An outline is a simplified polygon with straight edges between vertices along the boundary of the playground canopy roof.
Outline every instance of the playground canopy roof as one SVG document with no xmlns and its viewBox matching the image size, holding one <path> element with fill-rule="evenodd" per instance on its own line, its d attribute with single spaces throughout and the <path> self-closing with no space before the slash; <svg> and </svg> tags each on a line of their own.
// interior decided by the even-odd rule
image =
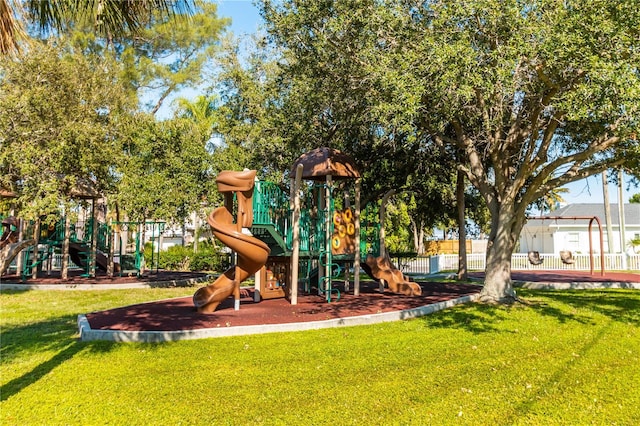
<svg viewBox="0 0 640 426">
<path fill-rule="evenodd" d="M 102 195 L 96 188 L 96 183 L 89 179 L 84 178 L 80 177 L 76 177 L 75 184 L 67 189 L 67 195 L 73 198 L 90 200 L 91 199 L 97 199 L 102 197 Z M 59 175 L 59 179 L 65 178 L 63 175 Z"/>
<path fill-rule="evenodd" d="M 97 199 L 102 197 L 102 195 L 96 188 L 96 184 L 92 180 L 79 177 L 75 179 L 75 184 L 67 189 L 66 194 L 67 195 L 73 198 L 84 199 Z M 0 198 L 14 198 L 18 197 L 18 194 L 0 186 Z M 56 174 L 58 179 L 64 179 L 64 175 L 60 174 Z"/>
<path fill-rule="evenodd" d="M 2 221 L 2 225 L 7 226 L 18 226 L 18 220 L 17 218 L 13 216 L 11 216 L 4 218 Z"/>
<path fill-rule="evenodd" d="M 0 187 L 0 198 L 15 198 L 17 195 L 13 192 L 7 189 Z"/>
<path fill-rule="evenodd" d="M 302 179 L 310 180 L 324 180 L 326 176 L 331 176 L 336 179 L 354 179 L 360 177 L 360 173 L 353 159 L 340 151 L 329 147 L 320 147 L 301 155 L 294 163 L 292 169 L 293 176 L 299 163 L 303 165 Z"/>
</svg>

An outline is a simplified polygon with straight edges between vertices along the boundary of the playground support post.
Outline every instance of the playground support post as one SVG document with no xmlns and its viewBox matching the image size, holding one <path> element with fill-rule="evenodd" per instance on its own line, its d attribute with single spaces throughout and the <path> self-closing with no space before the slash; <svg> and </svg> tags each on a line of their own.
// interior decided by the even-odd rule
<svg viewBox="0 0 640 426">
<path fill-rule="evenodd" d="M 355 185 L 355 241 L 356 251 L 354 259 L 354 295 L 357 296 L 359 295 L 360 285 L 359 274 L 361 257 L 360 238 L 360 212 L 361 192 L 360 194 L 361 186 L 361 178 L 357 178 Z"/>
<path fill-rule="evenodd" d="M 33 247 L 34 253 L 34 259 L 33 263 L 36 267 L 31 269 L 32 279 L 37 279 L 37 264 L 39 255 L 38 247 L 40 240 L 40 231 L 41 221 L 39 217 L 36 221 L 33 232 L 34 232 L 33 237 L 35 243 Z"/>
<path fill-rule="evenodd" d="M 326 218 L 321 215 L 325 213 L 326 205 L 325 193 L 320 185 L 318 185 L 316 194 L 318 202 L 318 211 L 323 213 L 319 215 L 319 219 L 321 217 L 322 222 L 322 226 L 319 226 L 320 220 L 318 220 L 318 224 L 316 224 L 316 232 L 319 236 L 323 229 L 326 225 Z M 318 259 L 318 289 L 320 289 L 320 285 L 324 280 L 325 274 L 325 270 L 322 266 L 322 253 Z M 325 242 L 320 237 L 320 242 L 318 246 L 321 252 L 326 249 L 326 244 L 320 245 Z"/>
<path fill-rule="evenodd" d="M 325 221 L 325 262 L 325 290 L 330 298 L 331 290 L 332 265 L 331 252 L 331 239 L 332 231 L 331 226 L 333 222 L 331 215 L 332 199 L 331 201 L 332 193 L 331 189 L 333 184 L 332 177 L 329 173 L 326 177 L 325 198 L 325 206 L 326 210 Z"/>
<path fill-rule="evenodd" d="M 601 222 L 597 216 L 590 219 L 589 226 L 589 234 L 590 256 L 590 272 L 592 276 L 594 272 L 594 265 L 593 252 L 592 245 L 593 247 L 592 236 L 592 226 L 594 219 L 597 223 L 599 228 L 600 240 L 600 245 L 601 267 L 601 276 L 604 276 L 604 249 L 602 227 Z"/>
<path fill-rule="evenodd" d="M 109 277 L 113 277 L 115 268 L 114 262 L 115 246 L 115 237 L 116 233 L 113 227 L 113 224 L 110 224 L 108 230 L 107 236 L 109 247 L 107 267 L 107 274 Z"/>
<path fill-rule="evenodd" d="M 62 251 L 62 264 L 61 277 L 64 281 L 68 279 L 69 249 L 69 244 L 71 224 L 70 213 L 71 212 L 65 211 L 64 228 L 64 233 Z"/>
<path fill-rule="evenodd" d="M 242 229 L 245 227 L 250 228 L 253 221 L 253 213 L 251 205 L 247 202 L 252 196 L 254 190 L 253 186 L 250 191 L 239 191 L 236 193 L 237 207 L 237 217 L 236 228 L 237 232 L 242 233 Z M 234 310 L 240 310 L 240 281 L 241 269 L 237 260 L 236 262 L 234 281 L 234 289 L 233 293 L 234 297 Z M 232 197 L 229 205 L 233 206 Z M 226 194 L 233 196 L 232 192 Z M 240 256 L 236 251 L 236 257 Z M 225 205 L 227 200 L 225 198 Z"/>
<path fill-rule="evenodd" d="M 96 273 L 97 250 L 98 232 L 98 224 L 96 206 L 96 201 L 95 197 L 92 201 L 92 224 L 91 247 L 91 253 L 89 267 L 89 277 L 95 277 Z"/>
<path fill-rule="evenodd" d="M 297 305 L 298 288 L 298 273 L 299 263 L 300 241 L 300 190 L 303 168 L 303 164 L 298 164 L 295 175 L 295 180 L 292 186 L 293 213 L 292 224 L 293 239 L 292 244 L 291 271 L 291 280 L 290 303 L 293 305 Z"/>
<path fill-rule="evenodd" d="M 25 221 L 22 219 L 18 219 L 18 241 L 23 241 L 24 237 L 25 225 Z M 22 270 L 24 261 L 24 252 L 17 257 L 16 262 L 16 270 L 19 275 Z"/>
</svg>

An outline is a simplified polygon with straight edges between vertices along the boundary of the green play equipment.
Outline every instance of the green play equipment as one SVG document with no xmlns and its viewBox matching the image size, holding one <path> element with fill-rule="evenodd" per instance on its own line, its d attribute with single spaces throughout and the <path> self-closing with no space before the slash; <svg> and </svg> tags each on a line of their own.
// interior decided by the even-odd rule
<svg viewBox="0 0 640 426">
<path fill-rule="evenodd" d="M 164 231 L 166 225 L 165 221 L 111 221 L 113 235 L 114 247 L 114 256 L 117 260 L 118 267 L 116 269 L 117 273 L 121 276 L 131 275 L 140 276 L 142 270 L 149 270 L 157 272 L 159 267 L 160 240 L 160 236 Z M 144 245 L 143 241 L 145 236 L 149 237 L 152 246 L 150 259 L 146 259 L 144 253 Z"/>
<path fill-rule="evenodd" d="M 108 225 L 99 222 L 91 218 L 80 226 L 76 222 L 69 225 L 69 256 L 74 264 L 84 269 L 83 277 L 94 276 L 96 267 L 106 272 L 107 264 L 107 258 L 105 254 L 110 252 L 110 229 Z M 65 216 L 50 225 L 42 225 L 41 223 L 31 222 L 26 226 L 24 233 L 30 235 L 38 234 L 38 244 L 30 247 L 24 251 L 23 264 L 20 274 L 22 279 L 32 276 L 35 270 L 40 271 L 46 268 L 50 270 L 54 255 L 61 253 L 65 238 Z M 94 221 L 98 228 L 94 233 Z"/>
<path fill-rule="evenodd" d="M 370 238 L 360 238 L 361 231 L 359 219 L 359 189 L 360 175 L 352 159 L 338 150 L 324 147 L 310 151 L 297 159 L 291 171 L 291 182 L 288 194 L 282 187 L 272 182 L 260 181 L 256 182 L 253 195 L 253 223 L 249 231 L 268 245 L 271 251 L 267 265 L 268 271 L 285 271 L 285 279 L 275 272 L 273 280 L 286 282 L 287 291 L 292 304 L 296 304 L 298 284 L 308 293 L 316 283 L 318 293 L 331 302 L 332 298 L 340 298 L 340 291 L 332 285 L 338 276 L 349 271 L 348 265 L 353 264 L 355 284 L 354 293 L 359 294 L 359 276 L 360 252 L 371 252 Z M 356 182 L 349 190 L 349 180 Z M 266 293 L 272 290 L 268 287 L 261 290 Z M 350 205 L 350 200 L 355 200 L 355 206 Z M 347 276 L 345 288 L 349 289 Z M 338 193 L 350 195 L 342 197 Z"/>
</svg>

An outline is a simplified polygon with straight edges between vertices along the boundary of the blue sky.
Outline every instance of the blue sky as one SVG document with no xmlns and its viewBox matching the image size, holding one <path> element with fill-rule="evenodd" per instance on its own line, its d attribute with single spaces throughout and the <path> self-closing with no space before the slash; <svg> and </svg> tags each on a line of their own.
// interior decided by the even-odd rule
<svg viewBox="0 0 640 426">
<path fill-rule="evenodd" d="M 233 20 L 230 29 L 236 36 L 240 36 L 244 34 L 251 34 L 256 31 L 262 19 L 259 14 L 257 7 L 254 6 L 251 0 L 214 0 L 212 1 L 218 5 L 218 17 L 229 17 Z"/>
<path fill-rule="evenodd" d="M 221 17 L 230 17 L 232 21 L 230 29 L 237 37 L 241 37 L 249 35 L 257 31 L 262 22 L 257 7 L 253 4 L 251 0 L 214 0 L 218 5 L 218 15 Z M 597 175 L 565 186 L 571 191 L 567 194 L 563 194 L 563 197 L 567 203 L 603 203 L 603 191 L 601 175 Z M 630 196 L 636 193 L 640 193 L 640 188 L 631 186 L 628 190 L 629 177 L 625 177 L 626 183 L 623 188 L 623 198 L 624 202 L 628 202 Z M 609 184 L 609 198 L 611 203 L 618 203 L 618 187 L 614 184 Z"/>
</svg>

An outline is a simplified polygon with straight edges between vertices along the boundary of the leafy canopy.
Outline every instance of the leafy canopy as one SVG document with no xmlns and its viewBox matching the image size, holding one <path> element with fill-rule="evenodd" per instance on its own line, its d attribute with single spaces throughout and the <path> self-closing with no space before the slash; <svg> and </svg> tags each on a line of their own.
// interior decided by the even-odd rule
<svg viewBox="0 0 640 426">
<path fill-rule="evenodd" d="M 115 183 L 113 168 L 121 156 L 120 140 L 122 128 L 132 108 L 118 79 L 118 67 L 111 56 L 101 57 L 67 53 L 54 45 L 34 44 L 29 54 L 20 60 L 8 60 L 0 63 L 0 148 L 0 185 L 20 195 L 15 201 L 23 217 L 33 219 L 40 214 L 54 211 L 74 194 L 78 185 L 90 184 L 95 192 L 109 191 Z"/>
</svg>

